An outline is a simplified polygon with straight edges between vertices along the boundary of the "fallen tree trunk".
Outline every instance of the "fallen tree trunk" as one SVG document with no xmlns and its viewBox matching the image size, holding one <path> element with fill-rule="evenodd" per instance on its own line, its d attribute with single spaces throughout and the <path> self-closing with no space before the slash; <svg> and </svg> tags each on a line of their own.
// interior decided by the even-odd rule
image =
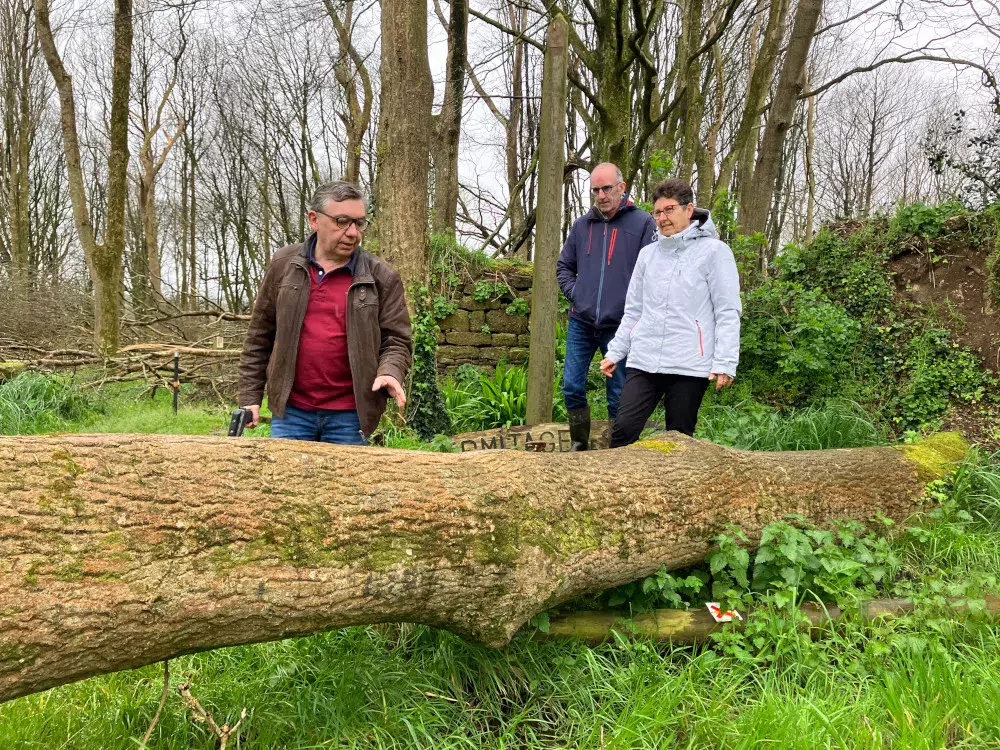
<svg viewBox="0 0 1000 750">
<path fill-rule="evenodd" d="M 705 608 L 687 609 L 656 609 L 629 617 L 614 612 L 602 611 L 582 611 L 551 618 L 547 631 L 533 634 L 536 639 L 573 638 L 595 645 L 608 641 L 616 633 L 626 638 L 643 638 L 680 645 L 694 645 L 708 641 L 711 635 L 727 628 L 742 629 L 746 621 L 716 622 Z M 860 602 L 855 608 L 845 609 L 832 605 L 825 606 L 810 602 L 802 605 L 799 610 L 812 635 L 818 637 L 828 630 L 831 625 L 852 619 L 867 622 L 882 619 L 891 619 L 912 613 L 917 608 L 913 601 L 902 599 L 885 599 Z M 982 602 L 982 613 L 992 618 L 1000 617 L 1000 598 L 988 595 Z M 954 615 L 967 614 L 971 612 L 969 599 L 952 599 L 946 603 Z"/>
<path fill-rule="evenodd" d="M 841 518 L 867 520 L 878 513 L 901 521 L 915 509 L 926 482 L 942 474 L 948 462 L 962 458 L 966 445 L 957 435 L 939 435 L 914 446 L 789 453 L 756 453 L 731 450 L 668 432 L 623 449 L 554 455 L 502 450 L 444 454 L 283 441 L 147 435 L 78 435 L 0 438 L 0 701 L 102 673 L 132 668 L 186 653 L 301 635 L 344 626 L 394 621 L 421 622 L 494 645 L 503 644 L 533 615 L 571 597 L 702 560 L 711 548 L 710 538 L 730 523 L 738 524 L 753 542 L 767 523 L 793 511 L 820 523 Z"/>
</svg>

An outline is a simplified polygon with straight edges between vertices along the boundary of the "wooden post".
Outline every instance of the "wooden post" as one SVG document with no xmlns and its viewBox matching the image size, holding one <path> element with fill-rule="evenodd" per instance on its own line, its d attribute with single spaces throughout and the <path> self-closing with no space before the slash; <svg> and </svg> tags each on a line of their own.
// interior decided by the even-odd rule
<svg viewBox="0 0 1000 750">
<path fill-rule="evenodd" d="M 562 194 L 565 157 L 564 148 L 566 121 L 568 23 L 562 15 L 557 14 L 550 23 L 547 33 L 543 70 L 541 130 L 539 149 L 537 223 L 531 310 L 531 319 L 526 423 L 548 423 L 552 418 L 552 394 L 554 381 L 555 335 L 558 295 L 556 264 L 559 252 L 562 217 Z"/>
</svg>

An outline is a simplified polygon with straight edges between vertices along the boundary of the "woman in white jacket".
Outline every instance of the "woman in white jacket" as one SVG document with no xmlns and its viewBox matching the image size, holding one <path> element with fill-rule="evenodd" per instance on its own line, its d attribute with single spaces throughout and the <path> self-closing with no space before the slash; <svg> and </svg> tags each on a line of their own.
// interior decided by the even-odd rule
<svg viewBox="0 0 1000 750">
<path fill-rule="evenodd" d="M 611 436 L 611 448 L 634 443 L 661 398 L 666 409 L 666 429 L 693 435 L 701 402 L 709 381 L 715 381 L 717 390 L 732 384 L 738 362 L 741 306 L 738 272 L 732 250 L 720 240 L 708 212 L 694 207 L 691 185 L 681 180 L 667 180 L 655 188 L 653 216 L 659 230 L 657 241 L 641 249 L 627 292 L 624 316 L 600 366 L 603 373 L 610 378 L 619 362 L 628 357 L 625 382 Z"/>
</svg>

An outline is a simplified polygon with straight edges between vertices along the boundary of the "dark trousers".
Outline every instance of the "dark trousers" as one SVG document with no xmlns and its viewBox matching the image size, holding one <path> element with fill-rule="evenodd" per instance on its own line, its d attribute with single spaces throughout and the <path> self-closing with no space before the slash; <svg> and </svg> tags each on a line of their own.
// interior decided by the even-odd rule
<svg viewBox="0 0 1000 750">
<path fill-rule="evenodd" d="M 610 447 L 615 448 L 633 443 L 638 439 L 647 421 L 662 397 L 666 414 L 666 430 L 673 430 L 692 435 L 696 425 L 699 407 L 709 382 L 707 378 L 670 374 L 651 373 L 627 367 L 625 383 L 621 395 L 617 416 L 613 428 Z"/>
</svg>

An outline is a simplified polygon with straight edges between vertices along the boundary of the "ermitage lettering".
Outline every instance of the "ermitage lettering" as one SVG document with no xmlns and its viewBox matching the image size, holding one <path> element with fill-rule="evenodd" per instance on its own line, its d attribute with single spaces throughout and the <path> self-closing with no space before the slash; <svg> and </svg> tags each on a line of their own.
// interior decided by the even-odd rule
<svg viewBox="0 0 1000 750">
<path fill-rule="evenodd" d="M 537 441 L 530 430 L 522 432 L 498 433 L 489 437 L 467 438 L 461 440 L 458 445 L 462 453 L 480 450 L 517 449 L 528 443 Z M 571 443 L 569 429 L 560 428 L 554 432 L 550 430 L 545 430 L 538 434 L 537 442 L 546 442 L 546 452 L 569 452 Z"/>
</svg>

